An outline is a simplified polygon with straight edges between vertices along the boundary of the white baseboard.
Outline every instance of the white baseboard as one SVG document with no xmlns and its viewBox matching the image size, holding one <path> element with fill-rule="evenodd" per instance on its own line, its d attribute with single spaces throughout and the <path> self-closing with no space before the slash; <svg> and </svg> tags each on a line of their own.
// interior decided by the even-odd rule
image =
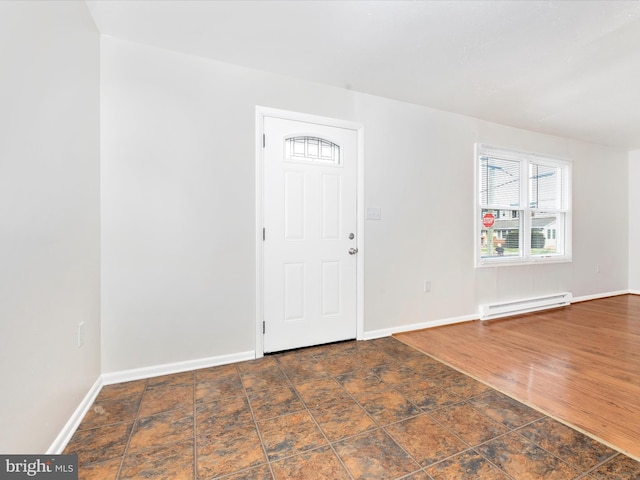
<svg viewBox="0 0 640 480">
<path fill-rule="evenodd" d="M 98 395 L 103 385 L 101 376 L 99 377 L 90 389 L 54 441 L 46 452 L 48 454 L 61 454 L 77 429 L 80 423 Z"/>
<path fill-rule="evenodd" d="M 154 366 L 102 374 L 90 389 L 47 451 L 47 454 L 61 454 L 76 431 L 85 415 L 95 400 L 104 385 L 148 378 L 198 369 L 255 359 L 255 351 L 250 351 L 201 359 Z"/>
<path fill-rule="evenodd" d="M 102 380 L 104 385 L 124 382 L 183 372 L 202 368 L 206 368 L 238 362 L 255 359 L 255 351 L 239 352 L 239 353 L 192 360 L 158 365 L 102 374 Z"/>
<path fill-rule="evenodd" d="M 364 332 L 363 340 L 370 340 L 383 337 L 390 336 L 396 333 L 400 333 L 410 331 L 458 323 L 475 320 L 479 320 L 479 315 L 476 313 L 468 315 L 444 319 L 434 320 L 413 324 L 383 329 Z"/>
<path fill-rule="evenodd" d="M 621 291 L 616 291 L 596 294 L 577 297 L 572 298 L 572 303 L 576 303 L 586 301 L 603 298 L 633 293 L 632 291 L 628 290 L 619 290 Z"/>
<path fill-rule="evenodd" d="M 247 351 L 238 353 L 193 360 L 107 373 L 103 373 L 96 381 L 49 448 L 46 454 L 60 454 L 64 449 L 72 437 L 80 423 L 98 395 L 103 385 L 143 379 L 233 363 L 256 359 L 255 351 Z M 475 313 L 469 315 L 429 321 L 383 329 L 364 332 L 363 340 L 370 340 L 389 336 L 398 333 L 470 321 L 479 320 L 479 315 Z M 625 290 L 578 297 L 573 298 L 572 303 L 632 293 L 640 296 L 640 291 L 634 290 Z"/>
<path fill-rule="evenodd" d="M 456 317 L 437 320 L 433 320 L 420 323 L 364 332 L 363 340 L 369 340 L 394 335 L 392 334 L 422 329 L 476 320 L 479 320 L 479 313 Z M 573 297 L 571 303 L 576 303 L 591 300 L 627 294 L 633 294 L 640 295 L 640 290 L 621 290 L 596 294 L 577 297 Z"/>
</svg>

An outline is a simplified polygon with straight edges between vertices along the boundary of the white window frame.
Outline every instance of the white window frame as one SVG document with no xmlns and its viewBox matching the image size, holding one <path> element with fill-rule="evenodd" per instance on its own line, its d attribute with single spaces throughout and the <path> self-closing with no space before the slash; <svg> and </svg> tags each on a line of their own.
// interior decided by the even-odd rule
<svg viewBox="0 0 640 480">
<path fill-rule="evenodd" d="M 572 207 L 571 203 L 572 193 L 572 162 L 569 160 L 486 145 L 477 143 L 475 147 L 474 163 L 475 167 L 474 233 L 475 255 L 475 267 L 484 267 L 509 266 L 565 262 L 572 262 Z M 496 204 L 491 205 L 481 203 L 481 166 L 480 156 L 487 156 L 520 162 L 520 206 L 516 207 Z M 482 256 L 481 234 L 484 229 L 481 218 L 483 209 L 520 211 L 522 216 L 520 241 L 521 247 L 519 256 Z M 562 195 L 560 208 L 554 209 L 545 209 L 532 208 L 530 204 L 529 167 L 531 163 L 556 167 L 563 170 L 561 189 Z M 564 246 L 563 252 L 554 254 L 540 255 L 531 253 L 531 247 L 532 213 L 541 212 L 556 213 L 563 216 L 565 221 L 564 238 L 560 238 L 560 228 L 554 227 L 558 232 L 557 241 L 562 241 Z"/>
</svg>

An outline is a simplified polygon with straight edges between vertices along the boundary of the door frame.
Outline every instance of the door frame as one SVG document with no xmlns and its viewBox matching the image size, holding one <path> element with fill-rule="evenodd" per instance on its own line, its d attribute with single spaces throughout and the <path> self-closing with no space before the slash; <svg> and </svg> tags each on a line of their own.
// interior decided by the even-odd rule
<svg viewBox="0 0 640 480">
<path fill-rule="evenodd" d="M 271 117 L 354 130 L 357 135 L 357 194 L 356 199 L 357 233 L 358 231 L 356 246 L 358 250 L 356 257 L 356 339 L 361 341 L 364 337 L 364 208 L 364 142 L 363 138 L 364 128 L 362 124 L 344 120 L 260 106 L 256 106 L 255 119 L 255 242 L 256 297 L 255 340 L 255 358 L 264 357 L 263 321 L 264 317 L 264 254 L 263 250 L 264 204 L 263 140 L 264 128 L 264 117 Z"/>
</svg>

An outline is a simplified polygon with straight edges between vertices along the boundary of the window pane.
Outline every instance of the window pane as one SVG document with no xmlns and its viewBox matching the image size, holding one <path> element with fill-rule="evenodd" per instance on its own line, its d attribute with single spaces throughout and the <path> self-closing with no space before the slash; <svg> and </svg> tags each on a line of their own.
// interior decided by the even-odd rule
<svg viewBox="0 0 640 480">
<path fill-rule="evenodd" d="M 340 146 L 325 140 L 315 137 L 304 136 L 286 139 L 285 146 L 286 158 L 289 160 L 301 160 L 315 162 L 321 162 L 336 165 L 341 165 L 340 152 Z"/>
<path fill-rule="evenodd" d="M 290 140 L 292 147 L 292 151 L 291 156 L 298 157 L 306 157 L 305 144 L 305 138 L 295 138 Z"/>
<path fill-rule="evenodd" d="M 521 256 L 521 246 L 520 237 L 522 229 L 522 212 L 515 210 L 499 210 L 483 209 L 481 215 L 481 258 Z"/>
<path fill-rule="evenodd" d="M 485 156 L 481 156 L 480 159 L 480 186 L 481 204 L 486 205 L 495 205 L 520 206 L 520 162 Z"/>
<path fill-rule="evenodd" d="M 564 233 L 565 229 L 564 218 L 564 214 L 551 214 L 543 212 L 538 212 L 532 219 L 531 246 L 531 255 L 549 255 L 564 254 Z"/>
<path fill-rule="evenodd" d="M 321 155 L 320 155 L 323 160 L 332 160 L 334 156 L 333 148 L 334 146 L 333 144 L 325 141 L 321 141 Z"/>
<path fill-rule="evenodd" d="M 530 207 L 538 209 L 558 209 L 562 208 L 561 186 L 562 184 L 562 169 L 558 167 L 534 164 L 530 164 Z"/>
</svg>

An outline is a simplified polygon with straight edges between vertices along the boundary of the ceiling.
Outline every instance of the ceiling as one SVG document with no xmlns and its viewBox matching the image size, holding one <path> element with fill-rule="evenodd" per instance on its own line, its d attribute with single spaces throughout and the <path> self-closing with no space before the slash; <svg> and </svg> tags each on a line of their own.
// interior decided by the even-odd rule
<svg viewBox="0 0 640 480">
<path fill-rule="evenodd" d="M 303 0 L 293 1 L 153 0 L 85 0 L 102 34 L 266 71 L 427 106 L 521 128 L 627 149 L 640 149 L 640 1 L 571 1 L 497 0 L 429 1 Z"/>
</svg>

